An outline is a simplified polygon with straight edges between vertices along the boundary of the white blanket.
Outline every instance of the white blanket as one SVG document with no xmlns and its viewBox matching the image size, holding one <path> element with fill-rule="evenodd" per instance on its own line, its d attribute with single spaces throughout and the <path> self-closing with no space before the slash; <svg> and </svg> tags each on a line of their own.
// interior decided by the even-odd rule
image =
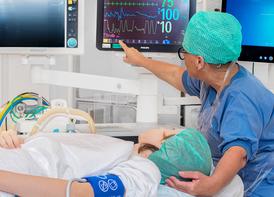
<svg viewBox="0 0 274 197">
<path fill-rule="evenodd" d="M 0 148 L 0 169 L 27 174 L 60 178 L 69 179 L 77 177 L 79 178 L 88 175 L 101 175 L 107 172 L 116 174 L 120 176 L 127 190 L 127 196 L 156 196 L 157 192 L 157 188 L 160 181 L 160 173 L 155 164 L 148 160 L 137 156 L 132 156 L 133 147 L 133 143 L 105 136 L 92 134 L 40 134 L 27 140 L 21 149 L 12 150 Z"/>
</svg>

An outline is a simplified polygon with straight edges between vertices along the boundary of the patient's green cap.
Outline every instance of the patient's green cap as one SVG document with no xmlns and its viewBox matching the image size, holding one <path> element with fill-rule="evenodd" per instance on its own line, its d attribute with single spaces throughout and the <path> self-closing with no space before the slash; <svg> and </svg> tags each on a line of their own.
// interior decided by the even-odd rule
<svg viewBox="0 0 274 197">
<path fill-rule="evenodd" d="M 194 15 L 191 19 L 187 27 L 184 37 L 183 46 L 186 51 L 194 55 L 202 56 L 207 63 L 214 64 L 225 64 L 231 61 L 237 61 L 240 55 L 241 51 L 242 35 L 241 30 L 242 28 L 238 20 L 233 16 L 227 13 L 215 12 L 199 12 Z"/>
<path fill-rule="evenodd" d="M 211 168 L 212 164 L 211 152 L 208 144 L 206 140 L 202 134 L 198 131 L 194 129 L 185 129 L 176 135 L 167 139 L 162 145 L 160 149 L 149 156 L 149 159 L 155 163 L 158 167 L 161 173 L 161 184 L 165 184 L 165 180 L 171 176 L 175 176 L 180 180 L 184 180 L 179 176 L 178 171 L 199 171 L 206 175 L 210 175 Z"/>
</svg>

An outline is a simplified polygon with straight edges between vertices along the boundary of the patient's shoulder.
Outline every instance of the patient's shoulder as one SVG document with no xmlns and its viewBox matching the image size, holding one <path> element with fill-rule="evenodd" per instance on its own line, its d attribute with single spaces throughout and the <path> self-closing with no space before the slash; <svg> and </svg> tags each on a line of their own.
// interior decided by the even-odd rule
<svg viewBox="0 0 274 197">
<path fill-rule="evenodd" d="M 132 155 L 129 159 L 129 160 L 122 162 L 115 167 L 114 170 L 117 169 L 129 170 L 127 172 L 134 171 L 138 174 L 141 174 L 147 178 L 151 177 L 150 178 L 157 182 L 160 182 L 161 175 L 159 170 L 158 168 L 153 162 L 146 158 L 141 157 L 137 155 Z"/>
<path fill-rule="evenodd" d="M 161 177 L 159 169 L 157 167 L 154 163 L 147 159 L 136 155 L 132 155 L 129 159 L 129 160 L 122 162 L 113 168 L 109 173 L 117 175 L 120 177 L 127 191 L 127 196 L 134 197 L 132 196 L 137 196 L 152 197 L 157 196 L 157 192 L 158 186 L 160 182 Z"/>
</svg>

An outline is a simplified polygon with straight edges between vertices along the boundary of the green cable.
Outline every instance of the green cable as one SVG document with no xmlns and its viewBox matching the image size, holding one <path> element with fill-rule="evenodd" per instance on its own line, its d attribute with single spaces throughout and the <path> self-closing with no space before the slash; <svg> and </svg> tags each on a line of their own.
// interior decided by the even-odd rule
<svg viewBox="0 0 274 197">
<path fill-rule="evenodd" d="M 15 115 L 12 113 L 10 113 L 10 117 L 14 123 L 17 123 L 18 119 L 16 121 L 13 116 Z"/>
<path fill-rule="evenodd" d="M 16 119 L 20 119 L 20 117 L 16 115 L 14 111 L 11 111 L 10 114 L 13 114 L 11 115 L 15 116 Z"/>
<path fill-rule="evenodd" d="M 37 107 L 29 113 L 27 113 L 27 118 L 32 119 L 36 119 L 36 115 L 42 112 L 48 108 L 44 106 L 39 106 Z"/>
<path fill-rule="evenodd" d="M 9 101 L 5 104 L 2 106 L 8 105 L 10 106 L 5 109 L 3 109 L 4 111 L 0 119 L 1 120 L 8 114 L 7 111 L 9 111 L 10 115 L 10 116 L 14 122 L 16 121 L 17 123 L 18 119 L 20 119 L 13 110 L 20 102 L 21 100 L 30 99 L 36 99 L 38 94 L 29 92 L 27 92 L 16 96 L 16 97 Z M 30 114 L 32 118 L 37 118 L 34 116 L 48 108 L 45 106 L 40 106 L 36 108 L 32 113 L 29 113 L 25 116 L 30 117 Z M 48 104 L 48 101 L 44 98 L 42 96 L 43 101 L 47 104 Z M 19 101 L 19 103 L 15 106 L 14 104 Z M 23 96 L 27 95 L 26 96 L 26 97 Z M 16 118 L 17 120 L 14 119 Z"/>
</svg>

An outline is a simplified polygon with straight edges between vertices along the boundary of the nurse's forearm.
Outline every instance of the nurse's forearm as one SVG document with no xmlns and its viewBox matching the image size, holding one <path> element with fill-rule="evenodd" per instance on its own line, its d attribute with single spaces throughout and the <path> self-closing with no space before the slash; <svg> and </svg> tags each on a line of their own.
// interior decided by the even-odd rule
<svg viewBox="0 0 274 197">
<path fill-rule="evenodd" d="M 177 89 L 185 92 L 182 83 L 182 75 L 185 70 L 186 70 L 185 67 L 181 67 L 177 65 L 171 64 L 165 62 L 153 60 L 146 57 L 142 63 L 142 66 L 150 71 L 154 74 L 159 78 L 165 81 Z"/>
<path fill-rule="evenodd" d="M 246 162 L 246 150 L 241 147 L 236 146 L 229 149 L 228 149 L 220 160 L 216 167 L 212 177 L 214 179 L 216 190 L 218 191 L 229 183 L 234 177 L 238 172 L 241 169 L 245 166 Z"/>
<path fill-rule="evenodd" d="M 57 197 L 55 196 L 66 197 L 66 187 L 68 181 L 64 180 L 51 178 L 26 175 L 9 172 L 4 171 L 0 171 L 0 191 L 15 194 L 19 196 L 26 197 Z M 71 197 L 93 197 L 94 195 L 92 189 L 88 183 L 81 183 L 73 182 L 71 189 Z"/>
</svg>

